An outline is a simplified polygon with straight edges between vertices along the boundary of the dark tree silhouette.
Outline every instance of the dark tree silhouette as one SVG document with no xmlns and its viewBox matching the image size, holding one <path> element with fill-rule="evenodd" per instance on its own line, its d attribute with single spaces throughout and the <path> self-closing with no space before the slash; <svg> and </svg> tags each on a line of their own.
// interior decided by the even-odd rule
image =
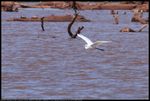
<svg viewBox="0 0 150 101">
<path fill-rule="evenodd" d="M 41 27 L 43 31 L 45 31 L 44 26 L 44 17 L 42 17 L 41 20 Z"/>
<path fill-rule="evenodd" d="M 68 26 L 68 32 L 70 37 L 72 38 L 76 38 L 77 34 L 80 34 L 81 30 L 85 27 L 83 26 L 78 28 L 78 29 L 75 34 L 72 33 L 71 28 L 77 18 L 78 14 L 79 13 L 76 13 L 73 19 L 69 25 Z"/>
<path fill-rule="evenodd" d="M 77 11 L 76 1 L 73 1 L 72 3 L 72 7 L 75 12 L 76 15 Z"/>
<path fill-rule="evenodd" d="M 78 33 L 79 35 L 81 31 L 84 27 L 85 26 L 79 27 L 78 28 L 78 29 L 75 34 L 72 33 L 71 28 L 77 18 L 78 14 L 76 5 L 76 1 L 73 1 L 72 3 L 72 7 L 75 12 L 75 14 L 73 15 L 75 15 L 73 19 L 68 26 L 68 32 L 70 37 L 72 38 L 76 38 Z"/>
</svg>

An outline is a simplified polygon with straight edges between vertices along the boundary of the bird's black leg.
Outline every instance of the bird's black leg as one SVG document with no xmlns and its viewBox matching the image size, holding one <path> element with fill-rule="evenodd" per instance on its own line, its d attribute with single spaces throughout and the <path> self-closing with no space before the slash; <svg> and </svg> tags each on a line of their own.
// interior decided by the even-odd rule
<svg viewBox="0 0 150 101">
<path fill-rule="evenodd" d="M 104 49 L 96 48 L 94 48 L 102 51 L 104 51 Z"/>
</svg>

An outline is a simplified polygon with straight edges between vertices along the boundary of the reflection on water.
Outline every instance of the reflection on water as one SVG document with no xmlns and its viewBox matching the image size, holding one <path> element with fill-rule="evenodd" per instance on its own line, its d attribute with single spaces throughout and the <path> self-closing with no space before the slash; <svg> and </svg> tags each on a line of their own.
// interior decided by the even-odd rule
<svg viewBox="0 0 150 101">
<path fill-rule="evenodd" d="M 18 17 L 22 15 L 27 16 L 31 16 L 35 15 L 40 16 L 46 16 L 50 14 L 54 14 L 59 15 L 67 14 L 73 12 L 70 10 L 44 10 L 40 9 L 35 11 L 31 9 L 23 9 L 18 12 L 2 12 L 2 99 L 18 99 L 16 98 L 24 99 L 148 99 L 148 28 L 144 29 L 144 32 L 130 33 L 120 33 L 119 30 L 123 27 L 130 26 L 134 29 L 138 29 L 140 26 L 140 24 L 131 23 L 130 20 L 132 14 L 129 10 L 126 15 L 122 15 L 122 11 L 120 11 L 121 20 L 119 25 L 113 25 L 113 18 L 110 14 L 110 11 L 104 10 L 86 10 L 79 12 L 87 18 L 92 20 L 92 22 L 80 22 L 76 23 L 73 30 L 74 30 L 79 26 L 83 25 L 86 28 L 81 32 L 93 41 L 100 40 L 109 40 L 113 42 L 111 43 L 101 45 L 101 48 L 105 49 L 105 51 L 93 50 L 85 50 L 84 47 L 85 42 L 79 38 L 75 39 L 70 39 L 67 33 L 67 26 L 69 22 L 45 22 L 45 32 L 42 32 L 40 26 L 40 22 L 8 22 L 4 20 L 14 17 Z M 144 16 L 147 16 L 147 13 L 144 13 Z"/>
</svg>

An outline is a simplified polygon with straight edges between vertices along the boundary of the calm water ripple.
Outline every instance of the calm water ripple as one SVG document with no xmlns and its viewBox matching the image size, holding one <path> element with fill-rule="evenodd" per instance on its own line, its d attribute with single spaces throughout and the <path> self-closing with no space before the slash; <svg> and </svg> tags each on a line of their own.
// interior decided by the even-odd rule
<svg viewBox="0 0 150 101">
<path fill-rule="evenodd" d="M 75 39 L 70 39 L 67 33 L 67 26 L 69 22 L 45 22 L 45 27 L 46 31 L 42 33 L 39 22 L 7 22 L 6 19 L 14 17 L 25 16 L 46 16 L 52 14 L 59 15 L 68 14 L 72 14 L 72 10 L 46 9 L 45 10 L 39 9 L 38 10 L 32 9 L 23 9 L 18 12 L 2 12 L 2 98 L 5 99 L 70 99 L 148 99 L 148 77 L 149 73 L 148 62 L 148 27 L 143 32 L 131 33 L 120 33 L 119 30 L 123 27 L 130 26 L 134 29 L 138 29 L 140 26 L 140 24 L 131 23 L 130 20 L 132 13 L 129 11 L 127 11 L 127 15 L 122 15 L 122 11 L 119 9 L 120 21 L 120 25 L 114 25 L 112 16 L 110 15 L 110 11 L 104 10 L 88 10 L 80 11 L 81 14 L 88 18 L 92 20 L 92 22 L 80 22 L 76 23 L 73 30 L 74 30 L 79 26 L 84 25 L 86 29 L 83 29 L 82 33 L 94 41 L 99 40 L 111 40 L 113 43 L 101 45 L 101 49 L 102 48 L 106 50 L 104 52 L 96 50 L 85 50 L 83 46 L 86 43 L 79 38 Z M 144 13 L 144 16 L 147 16 L 147 13 Z"/>
</svg>

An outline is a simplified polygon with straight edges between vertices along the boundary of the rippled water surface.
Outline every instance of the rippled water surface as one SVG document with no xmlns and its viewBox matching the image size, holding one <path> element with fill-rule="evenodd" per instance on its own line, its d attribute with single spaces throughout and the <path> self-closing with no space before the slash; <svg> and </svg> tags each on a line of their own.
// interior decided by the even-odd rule
<svg viewBox="0 0 150 101">
<path fill-rule="evenodd" d="M 136 30 L 137 30 L 142 26 L 138 23 L 130 23 L 132 12 L 128 11 L 126 15 L 123 15 L 123 11 L 119 10 L 120 24 L 117 25 L 113 24 L 113 18 L 109 10 L 86 10 L 80 11 L 80 14 L 91 20 L 91 22 L 76 22 L 73 28 L 74 32 L 78 27 L 82 25 L 85 27 L 82 31 L 82 34 L 88 37 L 93 41 L 100 40 L 109 40 L 113 42 L 101 45 L 100 48 L 102 48 L 106 51 L 92 50 L 85 50 L 84 47 L 85 42 L 81 38 L 74 39 L 70 39 L 67 32 L 67 26 L 69 22 L 45 22 L 45 31 L 43 33 L 40 26 L 40 22 L 7 22 L 6 19 L 16 17 L 25 16 L 30 17 L 35 15 L 40 17 L 54 14 L 57 15 L 73 14 L 73 10 L 45 9 L 20 9 L 20 12 L 2 12 L 2 56 L 2 98 L 5 99 L 148 99 L 148 77 L 149 73 L 148 62 L 148 27 L 141 32 L 132 33 L 132 32 L 127 33 L 123 33 L 119 32 L 120 29 L 127 26 Z M 148 17 L 148 13 L 144 13 L 144 17 Z"/>
</svg>

